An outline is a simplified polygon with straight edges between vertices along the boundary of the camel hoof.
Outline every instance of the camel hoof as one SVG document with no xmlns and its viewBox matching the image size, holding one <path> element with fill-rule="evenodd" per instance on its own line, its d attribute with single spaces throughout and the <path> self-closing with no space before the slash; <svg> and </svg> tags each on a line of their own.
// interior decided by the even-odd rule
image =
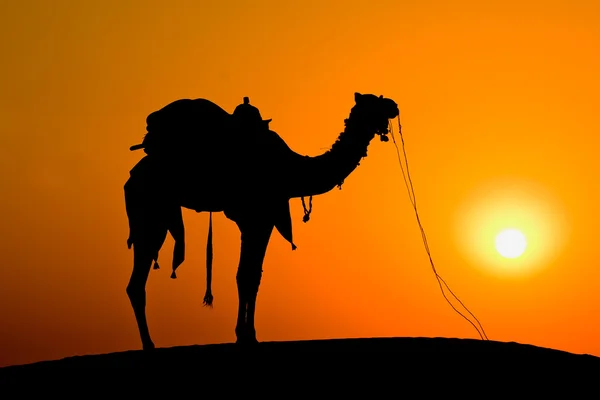
<svg viewBox="0 0 600 400">
<path fill-rule="evenodd" d="M 143 346 L 143 351 L 151 351 L 155 349 L 155 344 L 154 346 L 153 342 L 148 342 L 150 343 L 144 343 Z"/>
<path fill-rule="evenodd" d="M 240 345 L 246 346 L 251 345 L 257 344 L 259 343 L 254 332 L 250 332 L 247 330 L 246 330 L 239 332 L 237 335 L 237 339 L 236 343 Z"/>
<path fill-rule="evenodd" d="M 259 344 L 258 340 L 254 338 L 255 339 L 247 338 L 238 338 L 236 342 L 237 345 L 244 348 L 251 348 Z"/>
</svg>

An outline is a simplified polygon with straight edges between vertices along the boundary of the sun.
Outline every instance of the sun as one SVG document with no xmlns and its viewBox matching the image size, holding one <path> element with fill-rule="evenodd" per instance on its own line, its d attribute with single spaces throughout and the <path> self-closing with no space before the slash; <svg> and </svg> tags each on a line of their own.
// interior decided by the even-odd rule
<svg viewBox="0 0 600 400">
<path fill-rule="evenodd" d="M 495 245 L 496 249 L 501 256 L 512 259 L 521 256 L 525 251 L 527 244 L 526 238 L 522 232 L 516 229 L 505 229 L 496 236 Z"/>
<path fill-rule="evenodd" d="M 554 193 L 543 185 L 530 179 L 511 176 L 498 176 L 481 183 L 465 193 L 464 198 L 454 215 L 454 239 L 461 254 L 468 265 L 486 274 L 503 279 L 526 279 L 540 272 L 551 263 L 565 249 L 566 241 L 572 231 L 572 227 L 568 211 L 560 200 L 560 193 Z"/>
</svg>

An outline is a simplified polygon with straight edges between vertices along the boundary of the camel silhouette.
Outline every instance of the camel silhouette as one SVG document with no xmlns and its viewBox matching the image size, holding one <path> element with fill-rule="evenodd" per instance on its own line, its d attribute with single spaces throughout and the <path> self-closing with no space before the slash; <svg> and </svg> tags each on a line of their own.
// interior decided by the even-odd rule
<svg viewBox="0 0 600 400">
<path fill-rule="evenodd" d="M 289 199 L 311 197 L 324 194 L 341 185 L 367 154 L 367 147 L 376 135 L 387 142 L 389 122 L 399 114 L 398 106 L 393 100 L 376 95 L 355 93 L 355 104 L 345 122 L 345 128 L 328 151 L 315 157 L 301 155 L 291 150 L 280 136 L 268 128 L 269 120 L 262 120 L 257 109 L 249 105 L 248 98 L 232 115 L 207 99 L 179 99 L 147 117 L 147 133 L 142 144 L 132 146 L 130 150 L 143 149 L 147 154 L 132 169 L 124 187 L 126 210 L 129 222 L 130 233 L 127 243 L 134 250 L 133 270 L 126 290 L 134 312 L 144 350 L 154 349 L 146 318 L 146 284 L 153 260 L 157 269 L 158 254 L 169 232 L 175 241 L 172 260 L 173 278 L 176 270 L 184 260 L 185 246 L 182 208 L 211 213 L 210 226 L 213 212 L 224 212 L 225 216 L 236 223 L 241 233 L 241 249 L 236 279 L 238 290 L 239 303 L 236 329 L 237 344 L 257 343 L 254 321 L 256 300 L 262 276 L 262 266 L 273 227 L 295 248 L 289 205 Z M 212 306 L 211 275 L 211 231 L 207 251 L 207 285 L 204 303 Z M 310 212 L 305 206 L 305 223 Z"/>
</svg>

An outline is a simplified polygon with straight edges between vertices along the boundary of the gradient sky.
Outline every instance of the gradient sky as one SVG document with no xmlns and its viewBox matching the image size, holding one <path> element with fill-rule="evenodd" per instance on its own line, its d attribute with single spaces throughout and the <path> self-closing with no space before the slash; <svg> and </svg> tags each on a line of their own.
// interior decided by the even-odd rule
<svg viewBox="0 0 600 400">
<path fill-rule="evenodd" d="M 137 1 L 39 1 L 3 2 L 0 8 L 0 143 L 2 228 L 0 282 L 0 366 L 73 356 L 139 349 L 141 344 L 126 291 L 134 253 L 126 247 L 128 230 L 122 187 L 141 154 L 128 149 L 143 138 L 146 115 L 177 99 L 203 97 L 232 112 L 245 95 L 296 152 L 314 156 L 328 149 L 342 130 L 357 91 L 390 97 L 399 104 L 405 143 L 419 212 L 437 271 L 481 322 L 490 340 L 517 342 L 600 356 L 600 275 L 597 239 L 600 193 L 597 188 L 600 74 L 600 4 L 596 1 L 321 1 Z M 478 333 L 445 302 L 431 269 L 392 143 L 372 142 L 367 157 L 340 189 L 315 198 L 310 223 L 302 224 L 302 207 L 299 199 L 291 201 L 296 252 L 275 232 L 265 262 L 256 315 L 258 338 L 263 341 L 358 337 L 399 336 L 479 338 Z M 147 288 L 149 326 L 157 347 L 233 342 L 237 303 L 235 276 L 240 246 L 237 226 L 221 214 L 214 215 L 214 310 L 201 307 L 205 288 L 204 260 L 209 214 L 184 211 L 188 253 L 175 281 L 168 278 L 173 242 L 169 236 L 161 252 L 162 270 L 152 271 Z M 493 249 L 493 237 L 504 227 L 520 228 L 531 244 L 519 260 L 502 259 Z"/>
</svg>

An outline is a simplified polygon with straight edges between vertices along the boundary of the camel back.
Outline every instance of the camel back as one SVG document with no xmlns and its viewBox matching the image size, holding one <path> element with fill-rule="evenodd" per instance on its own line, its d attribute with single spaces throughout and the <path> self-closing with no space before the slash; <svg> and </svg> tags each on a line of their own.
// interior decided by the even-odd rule
<svg viewBox="0 0 600 400">
<path fill-rule="evenodd" d="M 155 165 L 159 165 L 161 171 L 169 175 L 170 183 L 181 182 L 191 179 L 202 182 L 202 189 L 209 192 L 221 192 L 226 187 L 234 187 L 240 190 L 265 191 L 272 190 L 279 180 L 279 170 L 290 160 L 296 156 L 279 135 L 268 128 L 268 120 L 263 120 L 259 125 L 260 129 L 252 129 L 249 125 L 240 124 L 240 120 L 211 101 L 204 99 L 180 99 L 147 116 L 147 132 L 141 145 L 132 146 L 131 150 L 143 148 Z M 192 185 L 183 190 L 195 190 Z M 259 187 L 262 182 L 266 187 Z"/>
<path fill-rule="evenodd" d="M 219 106 L 207 99 L 181 99 L 173 102 L 159 110 L 149 114 L 146 120 L 147 126 L 147 131 L 141 146 L 148 155 L 159 154 L 168 158 L 181 156 L 185 153 L 201 147 L 205 148 L 214 146 L 218 141 L 224 137 L 223 133 L 231 132 L 232 116 Z"/>
</svg>

